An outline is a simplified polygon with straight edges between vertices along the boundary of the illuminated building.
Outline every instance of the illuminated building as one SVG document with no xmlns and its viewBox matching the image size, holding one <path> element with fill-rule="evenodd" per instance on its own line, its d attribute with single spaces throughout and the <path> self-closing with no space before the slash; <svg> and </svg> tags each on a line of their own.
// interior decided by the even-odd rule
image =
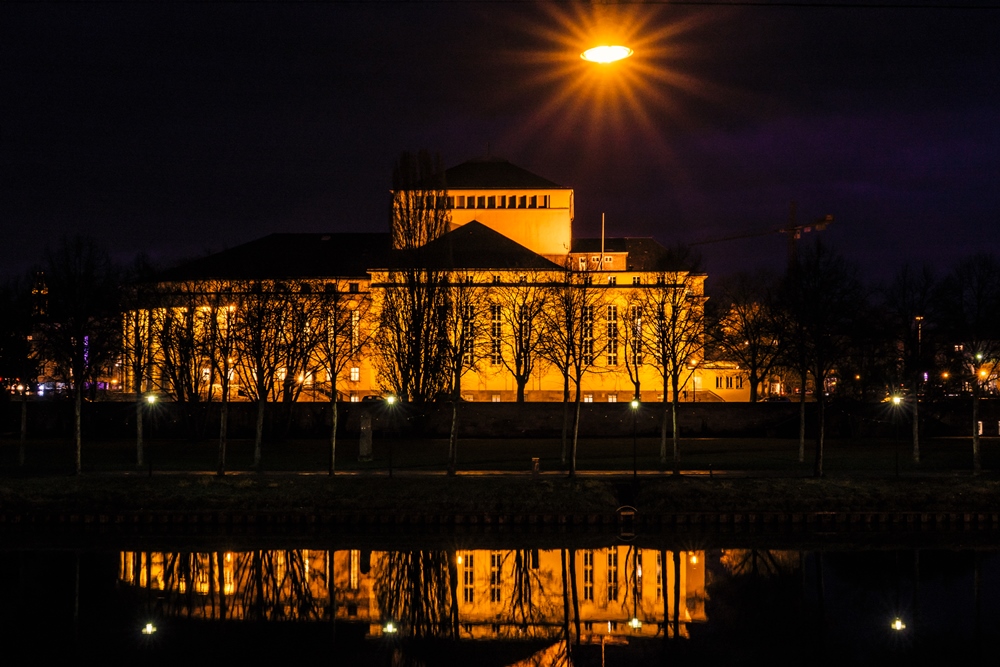
<svg viewBox="0 0 1000 667">
<path fill-rule="evenodd" d="M 183 391 L 216 401 L 228 376 L 230 398 L 254 398 L 263 391 L 271 401 L 329 400 L 333 386 L 340 400 L 355 401 L 392 391 L 407 393 L 391 375 L 407 363 L 392 347 L 389 334 L 413 326 L 386 316 L 402 310 L 392 299 L 415 279 L 442 286 L 432 305 L 421 306 L 443 319 L 448 308 L 458 312 L 459 293 L 467 293 L 457 328 L 470 334 L 462 345 L 461 398 L 471 401 L 562 401 L 568 368 L 559 359 L 573 357 L 583 402 L 654 401 L 672 400 L 656 347 L 663 338 L 688 347 L 675 351 L 679 401 L 746 401 L 749 393 L 743 373 L 733 365 L 703 360 L 704 275 L 686 271 L 652 238 L 573 238 L 574 192 L 502 160 L 492 158 L 467 162 L 446 171 L 447 190 L 406 190 L 393 193 L 396 209 L 417 219 L 428 212 L 446 222 L 439 234 L 415 240 L 405 238 L 395 222 L 393 234 L 275 234 L 167 271 L 148 292 L 149 316 L 136 328 L 126 323 L 125 341 L 149 338 L 153 362 L 143 365 L 123 359 L 121 382 L 126 391 L 135 391 L 135 368 L 151 368 L 145 383 L 174 396 Z M 251 362 L 246 347 L 220 345 L 241 321 L 246 331 L 287 334 L 280 340 L 256 342 L 273 347 L 270 359 Z M 415 336 L 445 340 L 455 336 L 440 323 Z M 446 392 L 445 382 L 411 393 L 427 401 Z M 558 310 L 572 292 L 572 323 Z M 438 348 L 410 355 L 421 364 Z M 257 304 L 257 321 L 244 317 Z"/>
</svg>

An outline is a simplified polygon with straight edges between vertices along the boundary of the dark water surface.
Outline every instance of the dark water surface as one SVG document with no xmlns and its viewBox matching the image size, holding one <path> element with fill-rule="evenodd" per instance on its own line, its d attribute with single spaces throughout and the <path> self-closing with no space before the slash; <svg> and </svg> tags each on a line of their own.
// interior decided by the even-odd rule
<svg viewBox="0 0 1000 667">
<path fill-rule="evenodd" d="M 7 655 L 93 658 L 105 664 L 201 664 L 235 660 L 372 665 L 609 665 L 672 664 L 680 658 L 710 665 L 725 660 L 741 664 L 948 664 L 971 658 L 984 665 L 1000 663 L 1000 549 L 962 544 L 868 548 L 798 548 L 786 541 L 777 548 L 667 548 L 602 536 L 560 539 L 522 537 L 514 544 L 438 536 L 423 543 L 410 537 L 397 551 L 384 543 L 337 544 L 336 548 L 279 544 L 217 544 L 56 548 L 0 548 L 0 632 Z"/>
</svg>

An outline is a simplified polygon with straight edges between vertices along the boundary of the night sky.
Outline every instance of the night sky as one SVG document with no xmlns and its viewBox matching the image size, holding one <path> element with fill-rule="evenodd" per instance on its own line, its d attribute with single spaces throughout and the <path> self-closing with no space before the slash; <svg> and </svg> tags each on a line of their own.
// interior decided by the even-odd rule
<svg viewBox="0 0 1000 667">
<path fill-rule="evenodd" d="M 905 260 L 944 268 L 975 251 L 1000 251 L 1000 6 L 954 9 L 919 6 L 756 6 L 470 2 L 265 4 L 5 4 L 0 14 L 0 274 L 21 275 L 65 234 L 92 234 L 124 262 L 142 250 L 164 264 L 237 245 L 273 232 L 386 231 L 391 168 L 401 151 L 439 151 L 448 167 L 485 154 L 502 157 L 576 191 L 576 236 L 598 235 L 603 211 L 609 236 L 653 236 L 666 245 L 766 232 L 787 223 L 790 200 L 797 200 L 800 223 L 835 215 L 823 238 L 877 279 L 888 277 Z M 699 246 L 712 277 L 759 267 L 783 268 L 785 238 L 773 233 Z M 617 66 L 596 67 L 578 56 L 600 37 L 635 48 L 635 55 Z"/>
</svg>

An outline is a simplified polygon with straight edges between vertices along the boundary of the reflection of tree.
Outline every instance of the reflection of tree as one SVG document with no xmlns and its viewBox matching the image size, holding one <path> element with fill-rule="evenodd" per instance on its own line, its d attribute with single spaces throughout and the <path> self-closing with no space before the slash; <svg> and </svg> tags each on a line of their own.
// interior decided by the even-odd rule
<svg viewBox="0 0 1000 667">
<path fill-rule="evenodd" d="M 317 618 L 323 614 L 323 604 L 314 596 L 309 584 L 308 568 L 302 550 L 276 551 L 258 551 L 238 554 L 235 567 L 236 583 L 234 602 L 243 608 L 244 618 L 252 620 L 286 620 L 292 618 L 303 620 Z"/>
<path fill-rule="evenodd" d="M 453 631 L 452 608 L 456 603 L 452 597 L 451 568 L 449 562 L 449 553 L 442 551 L 398 551 L 386 553 L 373 568 L 373 589 L 375 598 L 383 619 L 397 624 L 401 633 L 414 637 L 436 637 L 449 636 Z"/>
<path fill-rule="evenodd" d="M 748 549 L 746 550 L 726 550 L 720 559 L 720 563 L 732 574 L 738 576 L 747 575 L 769 577 L 788 574 L 799 568 L 799 552 L 768 550 Z"/>
<path fill-rule="evenodd" d="M 538 552 L 534 550 L 516 550 L 509 554 L 513 556 L 512 579 L 512 584 L 508 610 L 511 622 L 518 627 L 520 632 L 525 632 L 530 627 L 534 628 L 541 618 L 550 616 L 536 604 L 535 599 L 546 599 L 545 587 L 540 575 L 540 571 L 537 567 Z"/>
</svg>

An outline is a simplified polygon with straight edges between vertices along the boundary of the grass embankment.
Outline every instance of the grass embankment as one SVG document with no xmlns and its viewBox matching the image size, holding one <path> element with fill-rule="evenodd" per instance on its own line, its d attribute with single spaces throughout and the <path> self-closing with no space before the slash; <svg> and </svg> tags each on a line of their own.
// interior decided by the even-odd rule
<svg viewBox="0 0 1000 667">
<path fill-rule="evenodd" d="M 78 478 L 0 478 L 0 511 L 90 513 L 192 511 L 413 513 L 446 514 L 506 513 L 511 514 L 569 514 L 612 513 L 623 502 L 620 493 L 630 493 L 630 478 L 584 479 L 513 477 L 426 477 L 414 478 L 247 475 L 218 478 L 207 476 L 85 476 Z M 628 500 L 648 514 L 683 512 L 795 512 L 842 511 L 997 512 L 1000 484 L 997 479 L 965 478 L 878 479 L 700 478 L 671 479 L 667 477 L 641 480 L 636 498 Z"/>
</svg>

